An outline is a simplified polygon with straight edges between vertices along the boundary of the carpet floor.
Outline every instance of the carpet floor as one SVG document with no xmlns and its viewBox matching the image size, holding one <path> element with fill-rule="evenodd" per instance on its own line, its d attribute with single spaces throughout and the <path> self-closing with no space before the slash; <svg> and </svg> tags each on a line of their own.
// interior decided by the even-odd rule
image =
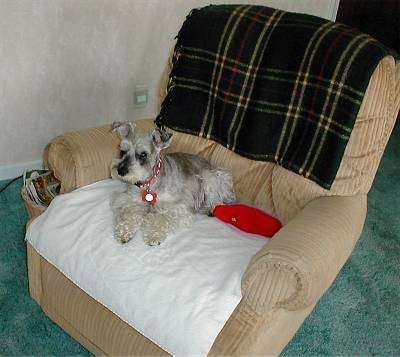
<svg viewBox="0 0 400 357">
<path fill-rule="evenodd" d="M 353 253 L 332 286 L 319 302 L 314 310 L 282 353 L 283 356 L 313 355 L 400 355 L 400 206 L 400 127 L 393 133 L 369 197 L 368 216 L 362 235 Z M 20 194 L 21 180 L 17 180 L 0 195 L 0 355 L 89 355 L 90 353 L 45 316 L 37 304 L 29 297 L 26 263 L 26 251 L 24 241 L 25 225 L 28 219 Z M 8 182 L 1 181 L 0 188 Z"/>
</svg>

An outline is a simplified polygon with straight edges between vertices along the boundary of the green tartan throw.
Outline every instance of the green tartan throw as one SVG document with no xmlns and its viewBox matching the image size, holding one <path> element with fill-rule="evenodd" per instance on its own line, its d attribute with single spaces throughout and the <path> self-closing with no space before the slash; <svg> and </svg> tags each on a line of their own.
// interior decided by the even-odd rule
<svg viewBox="0 0 400 357">
<path fill-rule="evenodd" d="M 349 27 L 309 15 L 292 13 L 261 6 L 241 5 L 211 5 L 190 12 L 178 35 L 168 92 L 156 121 L 157 125 L 215 140 L 233 151 L 250 159 L 275 162 L 316 182 L 329 190 L 334 180 L 370 78 L 380 59 L 390 53 L 384 46 L 369 36 Z"/>
</svg>

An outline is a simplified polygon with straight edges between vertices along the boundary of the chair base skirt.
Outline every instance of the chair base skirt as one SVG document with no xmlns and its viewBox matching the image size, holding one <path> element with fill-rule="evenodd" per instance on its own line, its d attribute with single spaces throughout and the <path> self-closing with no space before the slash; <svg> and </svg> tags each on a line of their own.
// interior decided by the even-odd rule
<svg viewBox="0 0 400 357">
<path fill-rule="evenodd" d="M 28 242 L 27 245 L 28 271 L 30 294 L 42 308 L 46 315 L 86 348 L 96 355 L 139 355 L 164 356 L 169 354 L 133 328 L 104 306 L 90 296 L 71 281 L 54 266 L 44 259 Z"/>
<path fill-rule="evenodd" d="M 47 316 L 87 349 L 96 355 L 130 355 L 165 356 L 169 354 L 125 322 L 107 308 L 87 294 L 44 258 L 27 241 L 27 252 L 29 287 L 31 297 L 39 304 Z M 243 355 L 279 355 L 282 350 L 292 338 L 305 319 L 313 311 L 314 305 L 302 310 L 290 311 L 279 309 L 272 311 L 269 317 L 270 321 L 260 328 L 257 338 L 246 341 L 239 347 L 231 350 L 230 332 L 226 330 L 230 325 L 229 320 L 217 338 L 210 352 L 211 355 Z M 230 319 L 238 320 L 241 309 L 240 303 Z"/>
</svg>

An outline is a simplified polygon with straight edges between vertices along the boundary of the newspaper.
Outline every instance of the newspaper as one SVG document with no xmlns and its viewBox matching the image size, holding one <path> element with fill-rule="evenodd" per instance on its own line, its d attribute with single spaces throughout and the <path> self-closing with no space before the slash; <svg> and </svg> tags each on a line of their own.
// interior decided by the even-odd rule
<svg viewBox="0 0 400 357">
<path fill-rule="evenodd" d="M 59 180 L 56 179 L 52 171 L 46 170 L 32 170 L 24 173 L 23 179 L 23 183 L 27 193 L 32 201 L 39 205 L 47 207 L 55 196 L 59 194 L 61 184 Z"/>
</svg>

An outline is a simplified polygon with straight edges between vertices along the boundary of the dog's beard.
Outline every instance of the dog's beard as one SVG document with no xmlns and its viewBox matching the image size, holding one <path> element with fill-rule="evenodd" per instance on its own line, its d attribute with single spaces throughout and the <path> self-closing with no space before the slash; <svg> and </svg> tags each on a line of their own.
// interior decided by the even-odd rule
<svg viewBox="0 0 400 357">
<path fill-rule="evenodd" d="M 126 175 L 122 176 L 118 174 L 118 166 L 121 161 L 120 159 L 113 159 L 113 161 L 111 167 L 111 176 L 113 179 L 117 179 L 127 183 L 134 184 L 138 182 L 143 181 L 151 177 L 152 173 L 152 172 L 147 169 L 148 168 L 143 167 L 139 164 L 134 165 L 129 167 L 128 173 Z"/>
</svg>

